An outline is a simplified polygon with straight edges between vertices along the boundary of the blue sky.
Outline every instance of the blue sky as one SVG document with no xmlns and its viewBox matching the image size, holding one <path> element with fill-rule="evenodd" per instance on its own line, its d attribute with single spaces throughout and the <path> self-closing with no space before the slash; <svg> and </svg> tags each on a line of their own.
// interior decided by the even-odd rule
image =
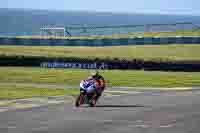
<svg viewBox="0 0 200 133">
<path fill-rule="evenodd" d="M 151 13 L 172 14 L 185 14 L 200 15 L 200 0 L 0 0 L 0 8 L 25 8 L 38 9 L 59 10 L 69 10 L 78 11 L 82 10 L 89 11 L 113 12 L 135 13 Z"/>
</svg>

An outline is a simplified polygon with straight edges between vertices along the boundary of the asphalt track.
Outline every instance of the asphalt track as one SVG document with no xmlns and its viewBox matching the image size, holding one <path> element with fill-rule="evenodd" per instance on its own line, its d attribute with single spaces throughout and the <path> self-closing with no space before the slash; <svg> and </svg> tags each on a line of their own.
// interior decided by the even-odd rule
<svg viewBox="0 0 200 133">
<path fill-rule="evenodd" d="M 46 106 L 35 108 L 12 111 L 4 112 L 0 113 L 0 133 L 200 133 L 200 91 L 166 92 L 148 92 L 135 93 L 127 94 L 117 94 L 110 96 L 106 96 L 101 98 L 96 108 L 83 107 L 79 108 L 75 108 L 72 103 L 67 102 L 63 104 Z"/>
</svg>

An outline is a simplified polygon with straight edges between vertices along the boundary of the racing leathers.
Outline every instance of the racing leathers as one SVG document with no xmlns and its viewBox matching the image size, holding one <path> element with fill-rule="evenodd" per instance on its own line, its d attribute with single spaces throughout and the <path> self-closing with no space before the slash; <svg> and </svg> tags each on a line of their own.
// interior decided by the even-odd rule
<svg viewBox="0 0 200 133">
<path fill-rule="evenodd" d="M 103 77 L 104 76 L 98 75 L 92 77 L 96 82 L 96 88 L 97 86 L 96 91 L 97 95 L 97 99 L 101 96 L 103 91 L 104 91 L 105 87 L 106 87 L 105 80 Z"/>
</svg>

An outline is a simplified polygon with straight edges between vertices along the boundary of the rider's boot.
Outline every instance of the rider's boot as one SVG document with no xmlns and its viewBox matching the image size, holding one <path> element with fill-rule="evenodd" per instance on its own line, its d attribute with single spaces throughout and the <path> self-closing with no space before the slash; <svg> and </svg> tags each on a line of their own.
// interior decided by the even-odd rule
<svg viewBox="0 0 200 133">
<path fill-rule="evenodd" d="M 100 89 L 101 90 L 96 92 L 97 96 L 96 97 L 96 101 L 98 101 L 98 100 L 101 96 L 104 90 L 104 87 Z"/>
<path fill-rule="evenodd" d="M 101 93 L 98 93 L 96 96 L 96 101 L 98 101 L 101 96 Z"/>
</svg>

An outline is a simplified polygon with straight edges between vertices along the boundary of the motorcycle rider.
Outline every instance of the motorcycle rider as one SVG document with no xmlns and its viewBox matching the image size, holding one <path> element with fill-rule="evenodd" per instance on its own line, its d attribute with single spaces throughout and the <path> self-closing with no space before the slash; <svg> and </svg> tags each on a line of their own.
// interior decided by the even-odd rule
<svg viewBox="0 0 200 133">
<path fill-rule="evenodd" d="M 96 81 L 97 83 L 96 94 L 97 92 L 97 101 L 99 99 L 102 94 L 102 93 L 104 90 L 106 86 L 105 85 L 105 80 L 103 76 L 98 73 L 100 72 L 97 71 L 93 71 L 95 72 L 92 72 L 90 77 L 91 79 Z"/>
<path fill-rule="evenodd" d="M 80 87 L 83 91 L 84 89 L 87 94 L 87 102 L 85 103 L 88 103 L 92 105 L 93 106 L 94 106 L 102 94 L 103 90 L 104 92 L 105 86 L 105 82 L 104 77 L 100 75 L 98 71 L 93 71 L 95 72 L 91 72 L 91 74 L 86 80 L 82 80 L 80 84 Z"/>
</svg>

